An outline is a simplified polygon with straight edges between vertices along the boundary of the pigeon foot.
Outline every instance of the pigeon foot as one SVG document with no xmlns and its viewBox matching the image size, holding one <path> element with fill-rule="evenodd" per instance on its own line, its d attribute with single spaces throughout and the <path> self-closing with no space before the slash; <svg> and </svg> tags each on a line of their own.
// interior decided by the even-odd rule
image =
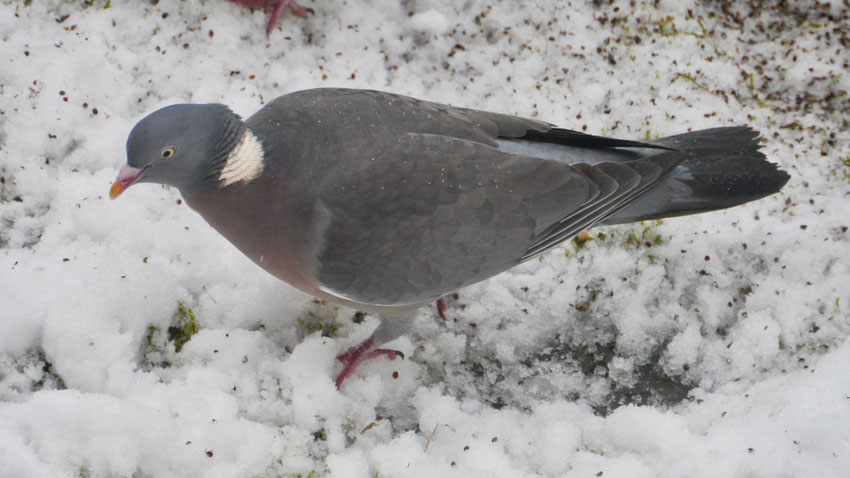
<svg viewBox="0 0 850 478">
<path fill-rule="evenodd" d="M 345 363 L 346 365 L 337 377 L 335 384 L 337 389 L 339 390 L 344 380 L 353 373 L 357 366 L 362 362 L 366 360 L 382 356 L 386 356 L 388 359 L 393 360 L 397 357 L 404 359 L 404 354 L 397 350 L 377 348 L 375 346 L 374 340 L 370 337 L 359 344 L 338 355 L 337 359 Z"/>
<path fill-rule="evenodd" d="M 266 29 L 267 36 L 269 36 L 276 25 L 278 21 L 281 11 L 284 7 L 288 7 L 292 13 L 294 15 L 301 18 L 306 18 L 308 13 L 315 13 L 312 9 L 303 7 L 297 4 L 296 0 L 280 0 L 274 7 L 271 13 Z"/>
<path fill-rule="evenodd" d="M 314 10 L 310 8 L 306 8 L 299 5 L 296 0 L 229 0 L 232 2 L 245 7 L 253 9 L 259 9 L 273 7 L 266 28 L 267 36 L 271 33 L 278 21 L 283 8 L 289 8 L 293 15 L 302 18 L 306 18 L 308 13 L 313 14 Z"/>
</svg>

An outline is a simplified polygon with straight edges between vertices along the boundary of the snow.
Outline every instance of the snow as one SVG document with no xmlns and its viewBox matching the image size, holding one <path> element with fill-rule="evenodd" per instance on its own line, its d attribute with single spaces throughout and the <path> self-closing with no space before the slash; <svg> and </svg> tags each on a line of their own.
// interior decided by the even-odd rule
<svg viewBox="0 0 850 478">
<path fill-rule="evenodd" d="M 850 217 L 848 1 L 777 3 L 651 2 L 507 2 L 424 0 L 413 2 L 301 1 L 316 12 L 303 20 L 284 12 L 279 27 L 265 38 L 266 14 L 223 1 L 91 2 L 3 0 L 0 4 L 0 459 L 0 477 L 227 476 L 348 477 L 715 476 L 845 476 L 850 468 L 850 287 Z M 175 190 L 151 185 L 134 186 L 115 202 L 106 193 L 124 159 L 124 140 L 137 120 L 160 106 L 180 102 L 223 102 L 245 117 L 279 94 L 316 86 L 376 88 L 457 105 L 529 116 L 590 133 L 640 139 L 723 125 L 748 124 L 762 131 L 765 153 L 793 176 L 781 193 L 735 209 L 691 217 L 592 230 L 586 243 L 572 243 L 449 298 L 448 321 L 437 319 L 433 308 L 420 311 L 413 331 L 389 345 L 405 352 L 406 360 L 374 360 L 363 364 L 338 393 L 332 381 L 341 368 L 334 355 L 369 335 L 377 320 L 305 296 L 261 271 L 189 209 Z M 180 303 L 194 313 L 199 331 L 178 352 L 170 335 Z"/>
<path fill-rule="evenodd" d="M 438 11 L 434 10 L 429 10 L 423 12 L 414 14 L 410 19 L 411 27 L 418 31 L 430 33 L 436 35 L 443 34 L 447 32 L 450 25 L 444 15 Z"/>
</svg>

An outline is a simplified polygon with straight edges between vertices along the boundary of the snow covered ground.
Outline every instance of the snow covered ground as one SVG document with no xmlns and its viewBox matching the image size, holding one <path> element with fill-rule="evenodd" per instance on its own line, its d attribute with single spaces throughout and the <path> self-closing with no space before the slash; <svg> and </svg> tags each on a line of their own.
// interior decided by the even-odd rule
<svg viewBox="0 0 850 478">
<path fill-rule="evenodd" d="M 0 0 L 0 477 L 37 477 L 319 477 L 599 477 L 841 477 L 850 474 L 850 96 L 850 5 L 847 0 L 778 2 L 590 1 L 304 0 L 316 13 L 303 20 L 286 13 L 269 39 L 263 33 L 267 15 L 220 0 L 109 1 L 105 0 Z M 574 242 L 489 281 L 458 291 L 445 322 L 423 309 L 413 332 L 393 343 L 408 359 L 366 363 L 336 392 L 337 352 L 369 335 L 377 320 L 313 300 L 264 273 L 210 228 L 169 188 L 138 184 L 113 203 L 106 192 L 122 163 L 128 130 L 147 112 L 175 102 L 222 102 L 246 117 L 277 95 L 317 85 L 374 88 L 459 105 L 534 117 L 590 133 L 644 139 L 707 127 L 748 124 L 762 131 L 765 153 L 793 176 L 782 192 L 772 197 L 724 212 L 591 231 L 586 242 Z"/>
</svg>

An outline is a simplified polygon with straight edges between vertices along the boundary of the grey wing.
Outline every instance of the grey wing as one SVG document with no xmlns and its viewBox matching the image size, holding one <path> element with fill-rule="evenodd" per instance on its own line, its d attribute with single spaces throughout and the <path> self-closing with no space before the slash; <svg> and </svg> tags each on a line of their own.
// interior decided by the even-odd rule
<svg viewBox="0 0 850 478">
<path fill-rule="evenodd" d="M 584 175 L 571 167 L 554 161 L 532 159 L 509 155 L 477 143 L 434 135 L 406 134 L 395 138 L 374 161 L 361 162 L 358 167 L 327 171 L 318 195 L 321 199 L 320 207 L 328 220 L 319 254 L 318 279 L 327 292 L 361 303 L 384 305 L 416 304 L 484 279 L 516 265 L 535 237 L 560 218 L 583 205 L 588 199 L 591 188 Z"/>
<path fill-rule="evenodd" d="M 657 181 L 669 168 L 653 161 L 637 160 L 624 163 L 572 164 L 507 154 L 482 144 L 435 135 L 405 134 L 394 138 L 375 159 L 327 173 L 319 194 L 322 209 L 328 221 L 319 258 L 319 280 L 327 292 L 358 302 L 381 305 L 403 305 L 423 302 L 492 276 L 562 242 L 619 209 Z"/>
</svg>

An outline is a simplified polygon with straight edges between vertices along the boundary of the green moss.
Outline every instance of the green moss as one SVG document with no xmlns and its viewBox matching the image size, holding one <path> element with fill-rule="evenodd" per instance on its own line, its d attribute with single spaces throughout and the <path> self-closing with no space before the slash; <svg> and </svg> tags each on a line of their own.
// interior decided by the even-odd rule
<svg viewBox="0 0 850 478">
<path fill-rule="evenodd" d="M 159 331 L 158 327 L 152 324 L 151 324 L 147 326 L 146 342 L 148 345 L 152 344 L 154 335 Z"/>
<path fill-rule="evenodd" d="M 699 18 L 696 20 L 701 32 L 701 33 L 680 31 L 675 27 L 674 21 L 674 17 L 670 16 L 666 16 L 661 20 L 655 23 L 659 34 L 666 37 L 671 37 L 681 35 L 688 35 L 700 39 L 705 38 L 709 36 L 708 32 Z"/>
<path fill-rule="evenodd" d="M 672 16 L 667 16 L 661 20 L 656 24 L 659 34 L 663 36 L 672 36 L 676 35 L 675 25 L 673 24 L 673 20 L 674 20 Z M 668 30 L 667 26 L 672 27 Z"/>
<path fill-rule="evenodd" d="M 303 319 L 299 319 L 298 324 L 308 335 L 321 330 L 321 335 L 324 337 L 328 337 L 333 338 L 337 336 L 339 327 L 336 323 L 332 321 L 328 323 L 319 320 L 313 321 L 307 321 Z"/>
<path fill-rule="evenodd" d="M 88 8 L 92 6 L 96 3 L 96 0 L 83 0 L 82 3 L 83 9 Z M 106 0 L 104 4 L 103 9 L 107 9 L 111 7 L 111 0 Z"/>
<path fill-rule="evenodd" d="M 748 88 L 753 97 L 753 99 L 756 103 L 757 106 L 761 108 L 766 108 L 770 106 L 759 98 L 756 92 L 756 88 L 754 82 L 754 76 L 751 72 L 748 77 Z"/>
<path fill-rule="evenodd" d="M 299 473 L 299 474 L 294 477 L 295 478 L 314 478 L 316 475 L 316 470 L 311 470 L 307 475 L 303 475 Z"/>
<path fill-rule="evenodd" d="M 649 247 L 663 243 L 663 239 L 656 229 L 656 226 L 662 223 L 661 219 L 656 221 L 640 222 L 641 228 L 639 231 L 634 232 L 629 235 L 623 245 L 627 248 L 639 248 L 644 246 Z"/>
<path fill-rule="evenodd" d="M 301 473 L 293 474 L 289 474 L 283 475 L 276 472 L 270 468 L 265 474 L 259 475 L 253 475 L 252 478 L 268 478 L 272 477 L 287 478 L 315 478 L 317 472 L 315 469 L 310 471 L 309 473 L 305 475 Z M 282 465 L 283 464 L 282 460 L 277 462 Z"/>
<path fill-rule="evenodd" d="M 600 232 L 593 236 L 591 232 L 584 231 L 573 237 L 570 241 L 574 248 L 574 251 L 570 250 L 569 248 L 565 249 L 564 254 L 565 257 L 569 257 L 572 252 L 578 252 L 582 250 L 589 243 L 594 240 L 605 241 L 607 237 L 606 233 Z"/>
<path fill-rule="evenodd" d="M 678 72 L 676 75 L 676 79 L 684 79 L 690 82 L 700 89 L 713 94 L 709 89 L 697 81 L 691 74 Z"/>
<path fill-rule="evenodd" d="M 187 307 L 180 301 L 178 301 L 178 307 L 173 316 L 172 321 L 173 325 L 168 328 L 168 341 L 174 343 L 175 351 L 179 353 L 184 345 L 190 340 L 192 336 L 198 333 L 199 329 L 195 315 L 192 309 Z"/>
<path fill-rule="evenodd" d="M 586 233 L 583 233 L 573 237 L 572 242 L 576 249 L 577 250 L 584 248 L 586 244 L 594 239 L 591 235 Z"/>
<path fill-rule="evenodd" d="M 702 22 L 699 18 L 696 20 L 700 28 L 702 33 L 702 37 L 706 37 L 708 36 L 708 32 Z"/>
<path fill-rule="evenodd" d="M 322 336 L 333 338 L 338 336 L 339 326 L 333 318 L 327 320 L 323 320 L 314 314 L 309 314 L 309 319 L 303 318 L 299 318 L 297 322 L 299 326 L 304 332 L 307 335 L 320 331 Z"/>
<path fill-rule="evenodd" d="M 796 345 L 796 351 L 798 354 L 803 353 L 813 354 L 817 353 L 821 353 L 828 349 L 829 345 L 825 344 L 822 339 L 822 338 L 818 337 L 814 340 L 801 343 Z"/>
<path fill-rule="evenodd" d="M 850 180 L 850 155 L 839 159 L 841 166 L 837 167 L 833 172 L 834 175 L 841 178 L 846 180 Z"/>
<path fill-rule="evenodd" d="M 145 345 L 152 348 L 155 344 L 155 338 L 159 332 L 159 328 L 151 323 L 147 328 L 147 331 L 145 339 Z"/>
</svg>

